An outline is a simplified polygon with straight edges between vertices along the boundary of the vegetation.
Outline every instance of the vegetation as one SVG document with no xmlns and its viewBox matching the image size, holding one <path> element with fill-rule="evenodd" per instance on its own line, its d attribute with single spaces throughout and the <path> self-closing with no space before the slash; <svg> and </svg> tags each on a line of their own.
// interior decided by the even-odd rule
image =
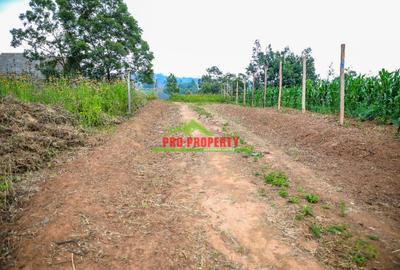
<svg viewBox="0 0 400 270">
<path fill-rule="evenodd" d="M 17 47 L 22 46 L 26 48 L 24 52 L 28 59 L 40 61 L 40 69 L 48 76 L 72 76 L 80 74 L 90 78 L 101 79 L 105 77 L 109 80 L 127 69 L 131 69 L 136 74 L 138 81 L 151 82 L 153 74 L 151 62 L 154 58 L 148 44 L 141 37 L 142 32 L 136 20 L 131 16 L 125 3 L 121 0 L 96 0 L 88 1 L 72 0 L 68 1 L 42 0 L 31 0 L 29 4 L 31 9 L 20 15 L 24 28 L 12 29 L 12 46 Z"/>
<path fill-rule="evenodd" d="M 288 196 L 288 192 L 286 188 L 285 187 L 281 187 L 278 192 L 279 196 L 283 198 L 287 198 Z"/>
<path fill-rule="evenodd" d="M 128 102 L 126 81 L 116 81 L 108 83 L 98 82 L 85 80 L 79 81 L 72 81 L 64 79 L 53 80 L 46 82 L 34 82 L 28 78 L 18 77 L 0 77 L 0 97 L 4 97 L 7 95 L 13 95 L 18 99 L 22 101 L 41 103 L 51 105 L 60 105 L 73 114 L 73 115 L 83 126 L 90 127 L 101 126 L 110 122 L 113 118 L 127 116 L 127 110 Z M 132 91 L 132 98 L 133 110 L 141 107 L 146 101 L 146 99 L 154 98 L 153 95 L 145 95 L 136 91 Z"/>
<path fill-rule="evenodd" d="M 207 118 L 211 117 L 213 115 L 210 112 L 206 111 L 203 107 L 197 106 L 193 106 L 193 108 L 192 106 L 193 110 L 201 116 L 203 116 Z"/>
<path fill-rule="evenodd" d="M 178 86 L 176 77 L 172 74 L 171 74 L 167 77 L 167 81 L 165 91 L 171 94 L 179 94 L 179 88 Z"/>
<path fill-rule="evenodd" d="M 308 202 L 311 203 L 318 203 L 319 199 L 319 197 L 317 195 L 313 194 L 307 194 L 305 197 Z"/>
<path fill-rule="evenodd" d="M 277 172 L 272 172 L 265 176 L 265 183 L 280 187 L 287 187 L 289 186 L 287 177 L 283 172 L 275 171 Z"/>
<path fill-rule="evenodd" d="M 322 229 L 319 225 L 315 224 L 312 224 L 309 228 L 311 233 L 313 237 L 318 238 L 320 238 L 322 233 Z"/>
<path fill-rule="evenodd" d="M 300 199 L 299 201 L 299 197 L 295 196 L 293 196 L 289 198 L 288 201 L 290 203 L 295 204 L 299 203 Z"/>
<path fill-rule="evenodd" d="M 206 94 L 202 94 L 198 95 L 172 95 L 170 99 L 172 101 L 180 102 L 197 103 L 223 103 L 227 101 L 222 95 Z"/>
<path fill-rule="evenodd" d="M 375 247 L 370 243 L 364 240 L 359 239 L 361 240 L 357 240 L 354 246 L 351 254 L 353 262 L 354 261 L 359 267 L 364 266 L 367 260 L 371 260 L 375 258 L 377 255 L 377 251 Z"/>
<path fill-rule="evenodd" d="M 331 225 L 327 228 L 327 232 L 331 233 L 332 234 L 340 234 L 344 232 L 347 228 L 347 226 L 343 224 L 337 224 L 335 225 Z"/>
<path fill-rule="evenodd" d="M 346 216 L 347 209 L 344 201 L 340 201 L 339 204 L 340 217 L 341 216 L 343 217 Z"/>
</svg>

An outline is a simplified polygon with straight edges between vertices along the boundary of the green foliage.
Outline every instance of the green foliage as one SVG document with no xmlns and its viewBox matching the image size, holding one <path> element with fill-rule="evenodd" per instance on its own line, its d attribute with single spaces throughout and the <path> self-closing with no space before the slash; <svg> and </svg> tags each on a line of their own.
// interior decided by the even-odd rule
<svg viewBox="0 0 400 270">
<path fill-rule="evenodd" d="M 93 0 L 89 1 L 73 0 L 66 1 L 46 0 L 31 0 L 29 4 L 30 9 L 19 16 L 23 23 L 23 28 L 11 29 L 13 47 L 25 46 L 24 52 L 27 58 L 40 61 L 40 68 L 48 76 L 60 75 L 57 66 L 61 68 L 61 75 L 73 75 L 82 74 L 91 78 L 100 79 L 105 77 L 109 80 L 129 68 L 136 74 L 139 81 L 151 82 L 153 73 L 151 61 L 155 58 L 149 49 L 149 45 L 141 37 L 142 32 L 136 20 L 131 16 L 125 3 L 121 0 Z"/>
<path fill-rule="evenodd" d="M 41 103 L 51 105 L 60 105 L 73 114 L 83 126 L 90 127 L 100 126 L 108 124 L 112 118 L 126 116 L 128 104 L 127 89 L 126 82 L 122 81 L 117 81 L 108 83 L 104 83 L 89 81 L 72 82 L 66 79 L 62 79 L 38 83 L 25 78 L 5 77 L 0 77 L 0 98 L 10 94 L 23 101 Z M 147 96 L 136 91 L 132 91 L 132 108 L 135 110 L 140 107 L 146 102 Z M 149 98 L 153 98 L 152 94 Z"/>
<path fill-rule="evenodd" d="M 295 219 L 298 220 L 302 220 L 306 217 L 309 216 L 313 216 L 312 208 L 311 207 L 307 205 L 303 205 L 302 209 L 300 211 L 296 216 Z"/>
<path fill-rule="evenodd" d="M 287 176 L 283 173 L 284 172 L 274 171 L 265 176 L 265 183 L 280 187 L 288 187 L 289 185 Z"/>
<path fill-rule="evenodd" d="M 340 215 L 341 216 L 343 217 L 346 216 L 347 209 L 344 201 L 340 201 L 338 207 L 339 207 Z"/>
<path fill-rule="evenodd" d="M 309 228 L 310 231 L 313 236 L 313 237 L 317 238 L 320 238 L 322 233 L 322 228 L 318 225 L 316 224 L 312 224 Z"/>
<path fill-rule="evenodd" d="M 299 201 L 299 197 L 295 196 L 293 196 L 289 198 L 288 201 L 290 203 L 294 204 L 298 204 L 300 200 Z"/>
<path fill-rule="evenodd" d="M 335 225 L 331 225 L 327 228 L 327 232 L 331 233 L 332 234 L 340 234 L 344 232 L 347 228 L 348 227 L 344 224 L 337 224 Z"/>
<path fill-rule="evenodd" d="M 181 126 L 174 128 L 170 129 L 168 133 L 171 134 L 177 134 L 181 133 L 187 136 L 192 136 L 194 131 L 199 131 L 202 135 L 207 136 L 212 136 L 212 133 L 208 130 L 202 125 L 196 121 L 195 120 L 191 120 L 182 124 Z"/>
<path fill-rule="evenodd" d="M 285 187 L 281 187 L 278 192 L 279 196 L 283 198 L 287 198 L 288 196 L 288 192 L 286 188 Z"/>
<path fill-rule="evenodd" d="M 377 235 L 368 235 L 367 237 L 371 240 L 375 241 L 379 240 L 379 236 Z"/>
<path fill-rule="evenodd" d="M 378 253 L 377 250 L 374 245 L 364 240 L 360 239 L 358 240 L 357 240 L 353 248 L 351 253 L 352 259 L 359 267 L 364 266 L 367 260 L 370 260 L 375 259 Z"/>
<path fill-rule="evenodd" d="M 168 93 L 173 94 L 179 94 L 179 88 L 178 86 L 176 77 L 172 74 L 170 74 L 167 78 L 166 86 L 165 89 Z"/>
<path fill-rule="evenodd" d="M 194 106 L 192 107 L 195 112 L 197 112 L 200 116 L 204 116 L 204 117 L 208 118 L 212 116 L 212 114 L 207 111 L 202 107 L 198 106 Z"/>
<path fill-rule="evenodd" d="M 214 95 L 212 94 L 208 95 L 202 94 L 198 94 L 200 95 L 172 95 L 170 99 L 172 101 L 179 102 L 198 103 L 222 103 L 226 102 L 226 100 L 223 96 L 219 95 Z"/>
<path fill-rule="evenodd" d="M 307 194 L 305 197 L 306 200 L 310 203 L 318 203 L 319 199 L 319 197 L 317 195 L 313 194 Z"/>
</svg>

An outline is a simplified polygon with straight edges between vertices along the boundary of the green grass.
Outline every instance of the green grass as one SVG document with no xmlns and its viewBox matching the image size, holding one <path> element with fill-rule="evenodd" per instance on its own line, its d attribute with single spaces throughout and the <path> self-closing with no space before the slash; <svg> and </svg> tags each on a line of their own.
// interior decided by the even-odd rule
<svg viewBox="0 0 400 270">
<path fill-rule="evenodd" d="M 212 136 L 212 132 L 211 132 L 198 122 L 194 120 L 193 120 L 186 122 L 179 126 L 174 128 L 171 128 L 168 132 L 169 135 L 175 135 L 181 133 L 182 133 L 187 136 L 193 136 L 193 132 L 196 131 L 200 132 L 202 135 L 207 136 Z"/>
<path fill-rule="evenodd" d="M 367 261 L 376 258 L 377 254 L 378 254 L 377 250 L 374 245 L 364 240 L 360 239 L 358 240 L 357 240 L 352 250 L 351 255 L 353 262 L 357 264 L 357 265 L 361 267 L 365 265 Z"/>
<path fill-rule="evenodd" d="M 331 234 L 341 234 L 346 231 L 347 227 L 346 225 L 342 224 L 334 224 L 336 225 L 331 225 L 325 230 Z"/>
<path fill-rule="evenodd" d="M 192 106 L 193 110 L 201 116 L 203 116 L 207 118 L 209 118 L 213 115 L 207 111 L 202 107 L 198 106 L 193 106 L 193 108 Z"/>
<path fill-rule="evenodd" d="M 296 220 L 302 220 L 306 217 L 309 216 L 313 216 L 313 212 L 311 207 L 307 205 L 303 205 L 302 209 L 300 211 L 295 217 Z"/>
<path fill-rule="evenodd" d="M 127 116 L 128 101 L 126 81 L 117 81 L 109 83 L 83 80 L 73 82 L 66 79 L 62 79 L 49 81 L 36 82 L 24 77 L 0 77 L 0 97 L 11 95 L 22 101 L 40 103 L 48 105 L 60 105 L 72 114 L 84 127 L 97 127 L 109 124 L 112 118 Z M 153 94 L 146 95 L 132 90 L 132 109 L 135 111 L 145 104 L 146 100 L 156 98 Z"/>
<path fill-rule="evenodd" d="M 310 231 L 313 237 L 318 238 L 320 238 L 322 233 L 322 229 L 319 225 L 315 224 L 312 224 L 309 228 Z"/>
<path fill-rule="evenodd" d="M 288 196 L 288 192 L 286 188 L 285 187 L 281 187 L 278 192 L 279 196 L 283 198 L 287 198 Z"/>
<path fill-rule="evenodd" d="M 293 196 L 289 198 L 288 201 L 290 203 L 294 204 L 298 204 L 300 200 L 299 197 L 295 196 Z"/>
<path fill-rule="evenodd" d="M 289 185 L 287 176 L 282 172 L 276 171 L 274 171 L 265 176 L 265 183 L 280 187 L 288 187 Z"/>
<path fill-rule="evenodd" d="M 217 95 L 197 94 L 195 95 L 172 95 L 170 98 L 171 101 L 179 102 L 198 103 L 223 103 L 227 101 L 226 98 L 221 95 Z"/>
<path fill-rule="evenodd" d="M 347 212 L 347 209 L 344 201 L 340 201 L 338 206 L 339 208 L 339 212 L 340 216 L 345 217 Z"/>
<path fill-rule="evenodd" d="M 320 198 L 316 195 L 314 194 L 309 193 L 311 194 L 307 194 L 305 197 L 306 200 L 310 203 L 318 203 L 319 199 Z"/>
</svg>

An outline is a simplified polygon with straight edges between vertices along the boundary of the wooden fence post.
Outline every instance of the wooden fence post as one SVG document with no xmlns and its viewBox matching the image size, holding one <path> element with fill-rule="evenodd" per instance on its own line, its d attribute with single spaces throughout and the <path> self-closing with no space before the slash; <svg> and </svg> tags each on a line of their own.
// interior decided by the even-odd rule
<svg viewBox="0 0 400 270">
<path fill-rule="evenodd" d="M 131 73 L 128 69 L 127 81 L 128 91 L 128 113 L 131 113 L 131 77 L 130 79 L 131 75 Z"/>
<path fill-rule="evenodd" d="M 243 105 L 246 106 L 246 90 L 247 92 L 246 87 L 246 82 L 247 84 L 246 79 L 244 79 L 243 84 L 244 82 L 244 86 L 243 101 Z"/>
<path fill-rule="evenodd" d="M 236 104 L 238 104 L 238 94 L 239 82 L 240 81 L 236 80 L 237 84 L 236 85 Z"/>
<path fill-rule="evenodd" d="M 263 107 L 266 107 L 266 100 L 267 84 L 267 80 L 268 76 L 267 78 L 268 67 L 266 65 L 265 67 L 265 71 L 264 69 L 265 74 L 264 79 L 264 88 L 263 103 Z"/>
<path fill-rule="evenodd" d="M 279 85 L 278 102 L 278 110 L 282 109 L 281 108 L 281 104 L 282 92 L 282 61 L 280 61 L 279 68 Z"/>
<path fill-rule="evenodd" d="M 345 94 L 345 78 L 344 74 L 345 58 L 345 44 L 341 44 L 341 51 L 340 70 L 340 120 L 340 125 L 343 125 L 344 123 L 344 112 L 345 100 L 344 102 Z"/>
<path fill-rule="evenodd" d="M 253 73 L 252 88 L 252 96 L 251 105 L 253 108 L 254 104 L 254 98 L 255 84 L 255 76 Z"/>
<path fill-rule="evenodd" d="M 302 87 L 302 113 L 305 113 L 306 107 L 305 103 L 306 101 L 306 56 L 303 56 L 303 70 Z"/>
</svg>

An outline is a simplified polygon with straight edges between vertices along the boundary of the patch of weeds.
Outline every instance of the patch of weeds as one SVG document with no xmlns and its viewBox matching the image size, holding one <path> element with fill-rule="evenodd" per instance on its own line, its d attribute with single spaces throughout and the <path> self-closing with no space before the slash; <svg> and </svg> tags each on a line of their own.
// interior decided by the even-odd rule
<svg viewBox="0 0 400 270">
<path fill-rule="evenodd" d="M 278 192 L 278 193 L 280 197 L 284 198 L 288 197 L 288 192 L 286 188 L 285 187 L 281 187 Z"/>
<path fill-rule="evenodd" d="M 288 201 L 290 203 L 294 204 L 298 204 L 300 200 L 299 201 L 299 197 L 295 196 L 293 196 L 289 198 Z"/>
<path fill-rule="evenodd" d="M 334 225 L 330 225 L 326 230 L 331 234 L 341 234 L 346 231 L 347 227 L 345 224 L 338 224 Z"/>
<path fill-rule="evenodd" d="M 309 193 L 311 194 L 307 194 L 305 197 L 306 200 L 310 203 L 318 203 L 319 199 L 320 198 L 316 195 L 314 194 Z"/>
<path fill-rule="evenodd" d="M 222 131 L 226 133 L 227 131 L 228 133 L 228 129 L 229 123 L 226 122 L 223 124 Z"/>
<path fill-rule="evenodd" d="M 193 108 L 192 106 L 193 110 L 201 116 L 203 116 L 207 118 L 213 117 L 212 116 L 212 114 L 207 111 L 202 107 L 198 106 L 193 106 Z"/>
<path fill-rule="evenodd" d="M 172 135 L 182 133 L 187 136 L 192 136 L 192 133 L 197 130 L 198 131 L 203 135 L 206 136 L 210 136 L 213 134 L 202 125 L 196 121 L 195 120 L 191 120 L 191 121 L 185 123 L 178 127 L 170 129 L 167 133 Z"/>
<path fill-rule="evenodd" d="M 312 224 L 309 228 L 309 229 L 311 233 L 314 238 L 320 238 L 322 233 L 322 229 L 319 225 L 315 224 Z"/>
<path fill-rule="evenodd" d="M 306 217 L 309 216 L 313 216 L 312 208 L 310 206 L 306 205 L 304 205 L 300 211 L 295 217 L 296 220 L 302 220 Z"/>
<path fill-rule="evenodd" d="M 343 217 L 346 216 L 347 209 L 344 201 L 340 201 L 339 204 L 340 217 L 341 216 Z"/>
<path fill-rule="evenodd" d="M 249 145 L 245 145 L 247 146 L 238 147 L 233 150 L 237 153 L 239 153 L 243 154 L 243 156 L 247 157 L 251 156 L 254 150 L 254 147 Z"/>
<path fill-rule="evenodd" d="M 377 241 L 379 240 L 379 236 L 377 235 L 369 235 L 367 236 L 370 240 Z"/>
<path fill-rule="evenodd" d="M 365 265 L 366 261 L 376 258 L 377 254 L 378 254 L 377 250 L 374 245 L 364 240 L 360 239 L 358 240 L 357 240 L 352 250 L 351 255 L 353 262 L 357 264 L 357 266 L 361 267 Z"/>
<path fill-rule="evenodd" d="M 289 186 L 287 177 L 283 172 L 275 171 L 276 172 L 272 172 L 265 176 L 265 183 L 280 187 L 287 187 Z"/>
</svg>

